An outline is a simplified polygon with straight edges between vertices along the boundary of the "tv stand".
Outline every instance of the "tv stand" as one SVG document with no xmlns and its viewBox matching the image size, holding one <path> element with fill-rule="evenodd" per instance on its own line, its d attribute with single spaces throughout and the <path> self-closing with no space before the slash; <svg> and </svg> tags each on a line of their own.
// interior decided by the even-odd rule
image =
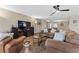
<svg viewBox="0 0 79 59">
<path fill-rule="evenodd" d="M 25 27 L 21 27 L 23 26 L 22 21 L 20 21 L 17 23 L 20 23 L 18 27 L 12 27 L 12 31 L 10 31 L 14 33 L 14 36 L 12 37 L 16 38 L 23 35 L 27 37 L 30 36 L 34 35 L 34 27 L 31 27 L 31 23 L 29 22 L 23 21 L 24 22 L 25 22 L 27 26 Z"/>
</svg>

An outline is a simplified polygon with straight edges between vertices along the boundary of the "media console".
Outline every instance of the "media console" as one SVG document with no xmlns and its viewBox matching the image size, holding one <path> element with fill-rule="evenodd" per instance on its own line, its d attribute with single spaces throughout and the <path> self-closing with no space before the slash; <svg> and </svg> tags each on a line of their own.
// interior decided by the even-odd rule
<svg viewBox="0 0 79 59">
<path fill-rule="evenodd" d="M 18 21 L 18 27 L 12 27 L 11 33 L 12 31 L 14 34 L 13 38 L 16 38 L 22 35 L 26 36 L 26 37 L 34 35 L 34 27 L 31 27 L 31 23 L 26 21 Z"/>
</svg>

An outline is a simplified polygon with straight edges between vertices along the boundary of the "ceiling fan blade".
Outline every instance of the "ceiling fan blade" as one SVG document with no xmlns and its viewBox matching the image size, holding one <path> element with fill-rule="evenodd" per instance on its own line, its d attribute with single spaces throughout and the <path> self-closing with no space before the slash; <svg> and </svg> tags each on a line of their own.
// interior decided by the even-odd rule
<svg viewBox="0 0 79 59">
<path fill-rule="evenodd" d="M 69 9 L 62 9 L 64 10 L 59 10 L 62 11 L 69 11 Z"/>
<path fill-rule="evenodd" d="M 51 16 L 57 12 L 57 11 L 54 12 L 49 15 L 50 16 Z"/>
</svg>

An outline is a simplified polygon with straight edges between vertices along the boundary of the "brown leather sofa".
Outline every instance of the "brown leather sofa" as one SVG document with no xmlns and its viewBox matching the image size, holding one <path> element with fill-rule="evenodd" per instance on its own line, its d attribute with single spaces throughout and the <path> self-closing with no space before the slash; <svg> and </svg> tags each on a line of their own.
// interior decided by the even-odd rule
<svg viewBox="0 0 79 59">
<path fill-rule="evenodd" d="M 9 42 L 10 42 L 12 38 L 11 37 L 8 37 L 4 38 L 4 39 L 0 41 L 0 53 L 4 53 L 5 51 L 5 45 Z"/>
<path fill-rule="evenodd" d="M 54 48 L 62 52 L 69 53 L 79 53 L 79 35 L 77 33 L 73 32 L 69 32 L 66 37 L 66 38 L 65 42 L 55 40 L 51 39 L 47 39 L 45 44 L 48 50 L 52 49 L 51 50 L 52 53 L 53 48 Z"/>
<path fill-rule="evenodd" d="M 26 38 L 25 36 L 22 36 L 16 39 L 14 39 L 5 45 L 5 53 L 16 53 L 20 52 L 20 51 L 23 47 L 23 43 Z"/>
</svg>

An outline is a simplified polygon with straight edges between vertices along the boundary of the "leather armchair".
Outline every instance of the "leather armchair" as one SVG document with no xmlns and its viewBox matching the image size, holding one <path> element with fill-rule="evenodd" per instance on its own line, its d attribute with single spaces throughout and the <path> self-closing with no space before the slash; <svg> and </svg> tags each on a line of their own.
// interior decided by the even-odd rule
<svg viewBox="0 0 79 59">
<path fill-rule="evenodd" d="M 24 40 L 27 38 L 24 36 L 22 36 L 16 39 L 14 39 L 5 45 L 5 53 L 16 53 L 20 52 L 23 47 Z"/>
</svg>

